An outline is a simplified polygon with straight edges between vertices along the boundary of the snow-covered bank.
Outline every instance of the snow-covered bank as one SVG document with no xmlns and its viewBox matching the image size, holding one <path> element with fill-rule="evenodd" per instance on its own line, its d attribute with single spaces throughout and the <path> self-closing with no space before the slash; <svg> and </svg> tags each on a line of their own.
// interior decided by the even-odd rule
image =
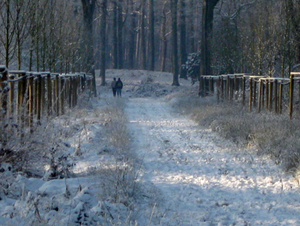
<svg viewBox="0 0 300 226">
<path fill-rule="evenodd" d="M 161 218 L 161 225 L 296 225 L 300 224 L 299 214 L 300 210 L 298 203 L 300 196 L 298 183 L 291 177 L 283 174 L 280 168 L 266 157 L 258 157 L 249 150 L 237 150 L 234 144 L 221 139 L 217 135 L 210 131 L 199 127 L 192 121 L 174 113 L 165 101 L 154 99 L 131 99 L 127 109 L 137 154 L 144 162 L 144 172 L 142 180 L 153 183 L 158 190 L 163 194 L 164 201 L 158 204 L 159 213 L 163 213 L 165 217 Z"/>
<path fill-rule="evenodd" d="M 108 70 L 107 77 L 108 87 L 98 87 L 100 97 L 88 103 L 82 102 L 83 107 L 51 122 L 64 129 L 53 130 L 60 136 L 55 147 L 60 149 L 55 159 L 66 158 L 59 164 L 62 168 L 61 177 L 66 175 L 64 170 L 68 169 L 68 178 L 48 178 L 49 172 L 42 178 L 34 178 L 21 173 L 7 170 L 1 174 L 1 182 L 9 187 L 1 189 L 0 212 L 0 225 L 115 225 L 180 225 L 184 226 L 211 225 L 300 225 L 299 184 L 292 177 L 283 173 L 280 167 L 272 162 L 269 158 L 255 155 L 255 150 L 239 149 L 234 144 L 223 139 L 208 129 L 200 127 L 187 117 L 178 114 L 170 107 L 177 97 L 192 92 L 189 81 L 182 80 L 180 87 L 171 87 L 172 74 L 167 73 L 121 70 Z M 113 77 L 121 77 L 124 83 L 123 98 L 113 98 L 109 85 Z M 115 141 L 122 130 L 119 141 L 125 138 L 124 143 Z M 45 170 L 49 168 L 49 160 L 45 161 Z M 52 147 L 45 147 L 46 153 Z"/>
</svg>

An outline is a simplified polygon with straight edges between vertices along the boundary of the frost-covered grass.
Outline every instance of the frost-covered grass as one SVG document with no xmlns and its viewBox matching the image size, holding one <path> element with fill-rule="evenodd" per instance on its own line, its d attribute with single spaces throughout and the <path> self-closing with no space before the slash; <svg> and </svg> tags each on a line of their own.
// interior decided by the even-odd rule
<svg viewBox="0 0 300 226">
<path fill-rule="evenodd" d="M 219 103 L 212 97 L 205 98 L 191 97 L 182 97 L 173 105 L 182 113 L 190 116 L 201 125 L 209 128 L 218 133 L 225 138 L 233 141 L 239 145 L 250 147 L 254 145 L 258 150 L 258 154 L 263 154 L 270 155 L 277 164 L 282 163 L 285 170 L 296 174 L 300 166 L 300 138 L 299 140 L 300 132 L 299 130 L 300 124 L 299 118 L 295 118 L 290 120 L 287 114 L 282 115 L 278 115 L 268 112 L 258 114 L 257 112 L 249 112 L 247 108 L 242 106 L 240 103 Z"/>
<path fill-rule="evenodd" d="M 141 193 L 141 188 L 137 181 L 138 173 L 140 169 L 131 150 L 129 133 L 127 127 L 127 120 L 124 111 L 126 99 L 106 98 L 107 99 L 92 98 L 85 95 L 80 98 L 78 107 L 66 111 L 65 115 L 43 122 L 30 133 L 25 133 L 21 143 L 19 136 L 11 136 L 5 146 L 6 154 L 2 153 L 0 161 L 1 176 L 0 187 L 0 200 L 5 200 L 0 207 L 0 224 L 8 225 L 12 224 L 29 225 L 132 225 L 137 214 L 136 203 Z M 4 220 L 6 216 L 10 216 L 11 220 Z M 11 208 L 14 202 L 15 207 Z"/>
</svg>

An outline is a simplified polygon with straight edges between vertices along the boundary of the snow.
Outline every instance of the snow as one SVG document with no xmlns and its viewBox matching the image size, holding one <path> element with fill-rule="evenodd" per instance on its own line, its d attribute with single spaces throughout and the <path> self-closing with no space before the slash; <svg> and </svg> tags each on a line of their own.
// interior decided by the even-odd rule
<svg viewBox="0 0 300 226">
<path fill-rule="evenodd" d="M 169 73 L 123 70 L 107 70 L 107 79 L 108 83 L 115 77 L 120 77 L 125 85 L 122 98 L 113 98 L 109 87 L 98 87 L 100 98 L 95 98 L 89 108 L 83 109 L 78 108 L 77 112 L 55 119 L 53 123 L 62 126 L 67 119 L 70 136 L 61 138 L 65 151 L 55 153 L 66 156 L 71 176 L 67 178 L 49 178 L 49 165 L 44 165 L 44 178 L 34 178 L 9 170 L 10 165 L 4 163 L 1 178 L 3 185 L 6 180 L 10 190 L 6 195 L 0 192 L 0 225 L 169 225 L 292 225 L 300 225 L 300 202 L 299 184 L 292 176 L 283 172 L 281 168 L 266 156 L 256 156 L 256 150 L 237 147 L 234 143 L 223 139 L 209 129 L 201 127 L 187 117 L 179 114 L 172 108 L 172 104 L 180 95 L 196 95 L 196 87 L 190 85 L 190 81 L 180 80 L 181 86 L 177 87 L 171 86 L 173 76 Z M 134 161 L 126 162 L 117 147 L 113 147 L 105 135 L 108 124 L 113 122 L 106 121 L 102 111 L 105 107 L 125 104 L 125 110 L 129 135 L 130 155 L 134 156 Z M 136 175 L 132 175 L 132 180 L 125 179 L 116 184 L 121 191 L 119 196 L 114 195 L 117 188 L 111 186 L 111 181 L 118 180 L 116 172 L 128 172 L 134 168 Z M 131 175 L 123 173 L 123 178 Z M 131 180 L 133 184 L 125 184 Z"/>
</svg>

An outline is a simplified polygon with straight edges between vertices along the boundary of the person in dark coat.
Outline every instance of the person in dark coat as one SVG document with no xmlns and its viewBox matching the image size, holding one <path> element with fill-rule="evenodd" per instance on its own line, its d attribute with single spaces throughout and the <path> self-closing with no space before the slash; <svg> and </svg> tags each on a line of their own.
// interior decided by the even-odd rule
<svg viewBox="0 0 300 226">
<path fill-rule="evenodd" d="M 114 98 L 116 95 L 116 82 L 117 84 L 116 78 L 113 78 L 113 80 L 111 84 L 111 86 L 113 93 Z"/>
<path fill-rule="evenodd" d="M 116 93 L 118 97 L 121 97 L 122 96 L 121 93 L 123 86 L 123 84 L 120 78 L 119 77 L 116 83 Z"/>
</svg>

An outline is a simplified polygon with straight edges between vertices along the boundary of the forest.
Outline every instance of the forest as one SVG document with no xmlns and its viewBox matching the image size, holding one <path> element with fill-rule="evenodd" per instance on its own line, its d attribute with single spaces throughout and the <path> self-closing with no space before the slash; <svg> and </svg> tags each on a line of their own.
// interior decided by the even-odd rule
<svg viewBox="0 0 300 226">
<path fill-rule="evenodd" d="M 189 54 L 194 53 L 202 53 L 201 62 L 204 74 L 249 73 L 260 75 L 287 77 L 291 70 L 296 70 L 300 59 L 300 36 L 299 15 L 300 2 L 296 0 L 181 0 L 74 0 L 1 0 L 0 5 L 0 63 L 11 69 L 15 69 L 31 71 L 45 71 L 65 73 L 79 71 L 93 72 L 94 69 L 104 68 L 115 69 L 141 69 L 172 72 L 184 77 L 185 73 L 181 66 L 185 63 Z M 209 69 L 205 70 L 208 65 Z"/>
</svg>

